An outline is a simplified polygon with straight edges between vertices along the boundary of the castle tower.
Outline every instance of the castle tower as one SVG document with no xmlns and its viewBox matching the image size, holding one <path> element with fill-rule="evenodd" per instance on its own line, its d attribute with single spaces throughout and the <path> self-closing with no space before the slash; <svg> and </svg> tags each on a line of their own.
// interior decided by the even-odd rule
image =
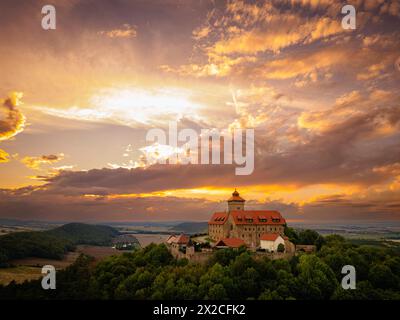
<svg viewBox="0 0 400 320">
<path fill-rule="evenodd" d="M 228 200 L 228 211 L 243 211 L 244 209 L 245 200 L 241 197 L 240 196 L 236 189 L 235 190 L 232 194 L 232 198 L 231 196 Z"/>
</svg>

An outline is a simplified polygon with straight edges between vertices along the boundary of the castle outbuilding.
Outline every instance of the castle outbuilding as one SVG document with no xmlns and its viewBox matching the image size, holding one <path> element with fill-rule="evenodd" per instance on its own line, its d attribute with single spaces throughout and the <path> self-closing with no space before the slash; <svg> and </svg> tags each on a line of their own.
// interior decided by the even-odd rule
<svg viewBox="0 0 400 320">
<path fill-rule="evenodd" d="M 266 237 L 270 234 L 277 234 L 284 237 L 284 230 L 286 223 L 280 212 L 272 210 L 245 210 L 245 201 L 235 189 L 228 201 L 228 210 L 224 212 L 215 212 L 212 216 L 208 223 L 208 231 L 209 237 L 215 241 L 218 241 L 222 239 L 234 238 L 243 240 L 246 246 L 255 248 L 256 247 L 260 247 L 260 240 Z"/>
</svg>

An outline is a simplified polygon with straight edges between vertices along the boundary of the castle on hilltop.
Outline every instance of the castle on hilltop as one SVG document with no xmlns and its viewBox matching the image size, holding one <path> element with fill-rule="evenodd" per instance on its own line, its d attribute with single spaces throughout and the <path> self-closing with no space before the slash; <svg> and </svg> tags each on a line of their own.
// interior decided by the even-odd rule
<svg viewBox="0 0 400 320">
<path fill-rule="evenodd" d="M 284 230 L 286 222 L 279 211 L 265 210 L 245 210 L 245 201 L 235 189 L 228 201 L 228 210 L 224 212 L 215 212 L 212 216 L 208 223 L 208 233 L 209 237 L 220 245 L 230 246 L 230 244 L 243 244 L 250 248 L 265 247 L 270 247 L 271 251 L 276 251 L 279 242 L 283 244 L 289 240 L 284 235 Z"/>
</svg>

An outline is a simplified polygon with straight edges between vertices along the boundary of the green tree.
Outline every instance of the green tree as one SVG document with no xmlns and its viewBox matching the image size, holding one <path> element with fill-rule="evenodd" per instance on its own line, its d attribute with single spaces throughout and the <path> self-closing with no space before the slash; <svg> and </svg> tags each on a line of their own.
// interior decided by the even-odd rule
<svg viewBox="0 0 400 320">
<path fill-rule="evenodd" d="M 322 247 L 326 242 L 325 238 L 323 236 L 319 235 L 315 241 L 315 243 L 317 250 L 320 250 Z"/>
<path fill-rule="evenodd" d="M 298 235 L 295 229 L 293 228 L 291 228 L 286 225 L 285 224 L 284 233 L 289 239 L 292 243 L 297 244 L 298 244 Z"/>
<path fill-rule="evenodd" d="M 272 290 L 272 292 L 270 289 L 266 289 L 263 293 L 261 293 L 258 299 L 261 300 L 283 300 L 283 299 L 276 290 Z"/>
<path fill-rule="evenodd" d="M 312 245 L 316 244 L 316 240 L 319 238 L 319 234 L 315 231 L 306 229 L 308 230 L 303 230 L 299 233 L 298 238 L 298 244 L 308 245 Z"/>
<path fill-rule="evenodd" d="M 399 286 L 399 279 L 394 275 L 389 267 L 385 265 L 381 264 L 374 264 L 371 268 L 369 274 L 369 278 L 373 286 L 378 288 L 387 289 L 397 289 Z"/>
<path fill-rule="evenodd" d="M 209 290 L 208 297 L 213 300 L 220 300 L 227 299 L 227 294 L 225 289 L 222 284 L 214 284 Z"/>
<path fill-rule="evenodd" d="M 299 299 L 329 299 L 338 285 L 336 278 L 332 270 L 319 258 L 315 255 L 301 255 L 298 266 L 299 272 L 296 283 L 296 288 Z"/>
</svg>

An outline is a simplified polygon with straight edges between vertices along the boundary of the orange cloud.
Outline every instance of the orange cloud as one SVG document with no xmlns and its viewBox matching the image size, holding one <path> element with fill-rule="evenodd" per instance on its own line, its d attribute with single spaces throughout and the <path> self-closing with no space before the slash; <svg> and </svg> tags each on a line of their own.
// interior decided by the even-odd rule
<svg viewBox="0 0 400 320">
<path fill-rule="evenodd" d="M 110 38 L 133 38 L 137 36 L 137 31 L 136 27 L 132 26 L 128 24 L 124 24 L 121 28 L 119 28 L 107 31 L 100 31 L 99 33 L 100 35 L 104 35 Z"/>
<path fill-rule="evenodd" d="M 19 133 L 23 131 L 25 123 L 25 117 L 22 113 L 17 107 L 21 104 L 21 99 L 23 95 L 21 92 L 12 92 L 9 97 L 4 100 L 0 101 L 0 141 L 9 139 L 13 137 Z"/>
<path fill-rule="evenodd" d="M 318 18 L 304 21 L 300 16 L 293 14 L 277 14 L 271 15 L 263 28 L 255 28 L 249 31 L 244 32 L 231 38 L 220 40 L 214 45 L 211 51 L 217 54 L 232 54 L 236 53 L 245 54 L 253 54 L 269 50 L 277 52 L 286 47 L 299 43 L 308 43 L 340 33 L 344 31 L 339 22 L 328 17 Z"/>
<path fill-rule="evenodd" d="M 206 27 L 201 27 L 194 30 L 192 33 L 194 39 L 197 40 L 201 39 L 207 36 L 211 31 L 212 30 L 210 26 L 204 26 Z"/>
<path fill-rule="evenodd" d="M 9 160 L 9 155 L 8 153 L 1 149 L 0 150 L 0 163 L 8 162 Z"/>
<path fill-rule="evenodd" d="M 25 164 L 28 168 L 36 170 L 40 170 L 40 167 L 45 164 L 52 164 L 60 161 L 64 158 L 64 154 L 60 153 L 62 154 L 56 155 L 44 155 L 37 157 L 26 156 L 20 161 Z"/>
<path fill-rule="evenodd" d="M 375 64 L 374 64 L 368 67 L 366 71 L 358 74 L 357 77 L 358 80 L 364 80 L 375 79 L 382 75 L 382 71 L 386 68 L 386 64 L 383 62 Z"/>
<path fill-rule="evenodd" d="M 366 96 L 355 90 L 349 93 L 345 94 L 338 98 L 333 106 L 327 110 L 304 112 L 299 116 L 297 125 L 301 128 L 307 129 L 319 133 L 323 133 L 344 124 L 352 119 L 364 117 L 369 119 L 371 127 L 368 131 L 368 135 L 387 135 L 395 133 L 398 129 L 398 116 L 395 115 L 395 105 L 390 106 L 391 102 L 397 100 L 392 92 L 377 89 L 371 92 Z M 387 107 L 380 106 L 387 103 Z"/>
<path fill-rule="evenodd" d="M 291 5 L 300 4 L 303 6 L 309 6 L 312 8 L 320 7 L 324 7 L 328 6 L 332 4 L 332 1 L 330 0 L 291 0 L 289 1 L 293 4 Z"/>
<path fill-rule="evenodd" d="M 259 72 L 264 78 L 271 79 L 286 79 L 293 78 L 298 76 L 311 75 L 320 69 L 326 70 L 333 65 L 341 63 L 347 59 L 345 52 L 340 50 L 322 50 L 304 57 L 293 57 L 274 60 L 264 64 L 263 68 L 260 68 Z"/>
</svg>

